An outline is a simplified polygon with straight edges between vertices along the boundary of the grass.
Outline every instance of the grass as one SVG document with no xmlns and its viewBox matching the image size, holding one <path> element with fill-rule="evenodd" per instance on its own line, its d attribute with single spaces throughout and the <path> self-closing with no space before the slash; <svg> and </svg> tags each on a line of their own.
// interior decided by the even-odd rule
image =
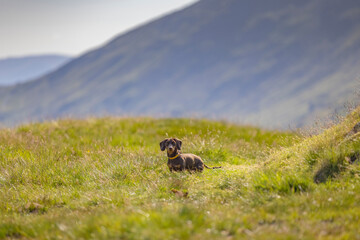
<svg viewBox="0 0 360 240">
<path fill-rule="evenodd" d="M 360 145 L 357 134 L 347 135 L 355 124 L 360 121 L 359 110 L 355 110 L 344 121 L 316 136 L 304 137 L 288 132 L 269 131 L 248 126 L 239 126 L 223 122 L 187 119 L 115 118 L 76 120 L 63 120 L 26 125 L 13 129 L 0 129 L 0 238 L 49 239 L 293 239 L 360 239 L 360 167 L 359 163 Z M 172 173 L 167 170 L 165 153 L 160 151 L 159 142 L 168 136 L 181 138 L 183 142 L 183 152 L 190 152 L 200 155 L 209 166 L 222 165 L 223 169 L 207 170 L 200 174 Z"/>
</svg>

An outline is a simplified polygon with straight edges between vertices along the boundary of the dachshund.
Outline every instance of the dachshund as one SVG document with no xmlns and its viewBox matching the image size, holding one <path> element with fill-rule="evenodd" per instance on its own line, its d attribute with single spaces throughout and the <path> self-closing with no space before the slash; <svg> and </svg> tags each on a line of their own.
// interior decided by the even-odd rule
<svg viewBox="0 0 360 240">
<path fill-rule="evenodd" d="M 219 167 L 208 167 L 199 156 L 192 154 L 183 154 L 180 152 L 182 144 L 182 141 L 176 138 L 168 138 L 160 142 L 160 147 L 161 151 L 165 151 L 166 148 L 167 152 L 168 160 L 167 166 L 168 165 L 170 171 L 181 171 L 188 170 L 189 172 L 194 171 L 202 172 L 205 166 L 205 168 L 212 169 L 221 168 L 221 166 Z"/>
</svg>

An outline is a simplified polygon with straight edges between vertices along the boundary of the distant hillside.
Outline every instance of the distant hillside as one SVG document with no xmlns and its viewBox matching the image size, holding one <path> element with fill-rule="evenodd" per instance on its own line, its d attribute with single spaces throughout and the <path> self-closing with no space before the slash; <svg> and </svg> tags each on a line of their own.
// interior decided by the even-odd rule
<svg viewBox="0 0 360 240">
<path fill-rule="evenodd" d="M 11 85 L 28 81 L 33 79 L 38 78 L 47 73 L 54 70 L 62 65 L 66 62 L 70 60 L 71 58 L 67 56 L 57 55 L 41 55 L 37 56 L 32 56 L 20 57 L 12 58 L 0 59 L 0 85 Z"/>
<path fill-rule="evenodd" d="M 72 61 L 56 71 L 32 82 L 9 88 L 0 89 L 0 121 L 7 124 L 65 116 L 83 117 L 89 115 L 115 114 L 120 115 L 186 116 L 194 116 L 227 119 L 269 127 L 301 126 L 318 115 L 324 114 L 343 103 L 351 96 L 360 73 L 360 2 L 356 0 L 346 0 L 342 1 L 330 0 L 307 1 L 267 0 L 254 1 L 248 0 L 203 0 L 183 10 L 164 17 L 119 36 L 100 48 L 87 53 Z"/>
</svg>

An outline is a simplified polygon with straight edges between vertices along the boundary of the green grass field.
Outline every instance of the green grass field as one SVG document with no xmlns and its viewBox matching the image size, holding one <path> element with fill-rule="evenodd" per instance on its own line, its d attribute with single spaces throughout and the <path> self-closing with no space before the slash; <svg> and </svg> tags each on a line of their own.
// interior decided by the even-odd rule
<svg viewBox="0 0 360 240">
<path fill-rule="evenodd" d="M 184 119 L 112 118 L 77 120 L 63 120 L 27 125 L 12 129 L 0 129 L 0 238 L 7 239 L 208 239 L 360 239 L 360 136 L 347 134 L 360 119 L 359 108 L 340 123 L 316 136 L 306 137 L 294 133 L 269 131 L 247 126 L 239 126 L 223 122 Z M 221 165 L 222 169 L 211 170 L 205 169 L 203 173 L 170 173 L 166 164 L 167 160 L 165 152 L 160 151 L 159 142 L 167 137 L 179 137 L 183 142 L 183 152 L 190 152 L 201 156 L 209 167 Z"/>
</svg>

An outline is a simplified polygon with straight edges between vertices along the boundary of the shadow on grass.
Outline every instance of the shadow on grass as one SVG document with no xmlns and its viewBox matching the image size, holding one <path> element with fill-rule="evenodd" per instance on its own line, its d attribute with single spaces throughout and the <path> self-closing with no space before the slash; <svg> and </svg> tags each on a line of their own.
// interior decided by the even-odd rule
<svg viewBox="0 0 360 240">
<path fill-rule="evenodd" d="M 337 156 L 323 160 L 318 170 L 316 171 L 313 179 L 315 183 L 323 183 L 327 181 L 329 179 L 334 178 L 339 175 L 339 174 L 345 170 L 347 165 L 352 164 L 360 158 L 360 152 L 356 151 L 347 154 L 343 154 L 343 153 Z"/>
</svg>

